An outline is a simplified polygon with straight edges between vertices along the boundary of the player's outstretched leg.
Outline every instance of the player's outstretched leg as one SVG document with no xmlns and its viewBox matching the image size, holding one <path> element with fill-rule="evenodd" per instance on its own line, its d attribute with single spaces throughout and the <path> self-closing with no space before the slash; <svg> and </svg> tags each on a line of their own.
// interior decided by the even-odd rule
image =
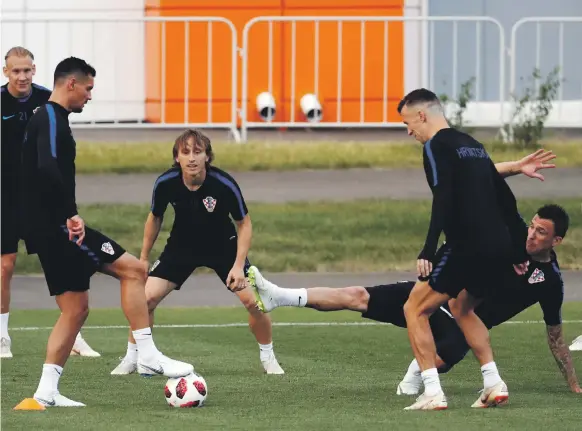
<svg viewBox="0 0 582 431">
<path fill-rule="evenodd" d="M 272 332 L 272 323 L 269 315 L 259 310 L 253 290 L 248 288 L 235 292 L 241 302 L 245 307 L 249 313 L 249 326 L 259 345 L 260 356 L 260 360 L 266 373 L 278 375 L 284 374 L 284 371 L 277 360 L 273 349 Z M 250 281 L 250 275 L 248 275 L 250 285 L 253 285 Z"/>
<path fill-rule="evenodd" d="M 46 407 L 84 407 L 83 403 L 70 400 L 59 393 L 58 385 L 63 369 L 72 349 L 76 336 L 89 314 L 88 299 L 88 292 L 74 292 L 70 291 L 56 296 L 56 301 L 62 313 L 53 328 L 48 340 L 46 357 L 40 381 L 34 396 L 35 400 Z"/>
<path fill-rule="evenodd" d="M 254 266 L 250 266 L 248 270 L 248 277 L 249 283 L 254 294 L 257 308 L 262 312 L 267 313 L 278 307 L 287 306 L 304 307 L 307 303 L 307 289 L 291 289 L 281 288 L 263 277 L 258 268 Z"/>
<path fill-rule="evenodd" d="M 340 288 L 320 287 L 300 288 L 296 289 L 280 287 L 266 279 L 255 266 L 251 266 L 248 271 L 249 284 L 254 292 L 258 309 L 266 313 L 278 307 L 306 307 L 315 309 L 319 311 L 334 311 L 349 310 L 363 313 L 367 311 L 370 295 L 364 286 L 352 286 Z"/>
<path fill-rule="evenodd" d="M 143 375 L 163 375 L 169 377 L 182 377 L 193 372 L 193 366 L 187 363 L 171 359 L 160 352 L 154 344 L 145 292 L 145 286 L 147 274 L 147 268 L 135 257 L 125 252 L 121 257 L 111 264 L 107 264 L 104 272 L 112 275 L 119 279 L 121 284 L 121 300 L 122 308 L 131 328 L 138 350 L 138 372 Z"/>
</svg>

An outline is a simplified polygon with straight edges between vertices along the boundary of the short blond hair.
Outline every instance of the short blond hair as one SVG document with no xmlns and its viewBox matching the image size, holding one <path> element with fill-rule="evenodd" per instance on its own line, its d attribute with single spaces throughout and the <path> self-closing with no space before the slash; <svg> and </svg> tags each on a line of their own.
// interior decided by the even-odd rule
<svg viewBox="0 0 582 431">
<path fill-rule="evenodd" d="M 5 60 L 6 62 L 8 58 L 12 56 L 23 57 L 29 57 L 33 60 L 34 60 L 34 56 L 32 52 L 29 50 L 21 46 L 15 46 L 8 50 L 8 51 L 5 56 Z"/>
</svg>

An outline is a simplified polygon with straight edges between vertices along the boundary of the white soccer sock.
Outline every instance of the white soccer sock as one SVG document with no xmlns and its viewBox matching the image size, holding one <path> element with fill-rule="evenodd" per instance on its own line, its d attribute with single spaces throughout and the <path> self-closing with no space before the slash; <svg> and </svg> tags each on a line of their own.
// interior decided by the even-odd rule
<svg viewBox="0 0 582 431">
<path fill-rule="evenodd" d="M 133 362 L 137 362 L 138 354 L 138 349 L 137 344 L 132 343 L 128 342 L 127 350 L 125 358 Z"/>
<path fill-rule="evenodd" d="M 8 332 L 9 313 L 2 313 L 4 314 L 0 314 L 0 338 L 6 338 L 10 339 Z"/>
<path fill-rule="evenodd" d="M 151 328 L 147 328 L 139 329 L 132 332 L 135 340 L 140 357 L 144 359 L 146 362 L 152 359 L 160 353 L 156 347 L 153 340 Z"/>
<path fill-rule="evenodd" d="M 58 386 L 59 380 L 63 371 L 63 368 L 57 365 L 53 364 L 44 364 L 42 373 L 40 381 L 35 394 L 43 395 L 47 396 L 52 395 L 56 392 L 58 392 Z"/>
<path fill-rule="evenodd" d="M 481 367 L 481 371 L 483 376 L 484 388 L 489 388 L 495 385 L 501 381 L 501 378 L 497 369 L 495 362 L 491 362 L 486 364 Z"/>
<path fill-rule="evenodd" d="M 307 289 L 303 288 L 298 289 L 282 288 L 267 280 L 265 280 L 265 283 L 270 283 L 273 290 L 273 295 L 276 299 L 277 305 L 282 306 L 305 307 L 307 303 Z"/>
<path fill-rule="evenodd" d="M 83 340 L 83 336 L 82 338 L 81 332 L 79 332 L 76 337 L 76 341 L 78 341 Z"/>
<path fill-rule="evenodd" d="M 408 381 L 416 381 L 420 379 L 421 377 L 421 370 L 418 363 L 416 359 L 414 359 L 411 363 L 403 380 Z"/>
<path fill-rule="evenodd" d="M 426 370 L 421 373 L 422 379 L 425 389 L 424 393 L 428 396 L 434 396 L 441 392 L 442 390 L 438 373 L 438 371 L 436 368 L 432 368 Z"/>
<path fill-rule="evenodd" d="M 267 360 L 274 353 L 273 348 L 273 344 L 272 342 L 268 344 L 260 344 L 259 342 L 260 354 L 260 360 L 263 361 Z"/>
</svg>

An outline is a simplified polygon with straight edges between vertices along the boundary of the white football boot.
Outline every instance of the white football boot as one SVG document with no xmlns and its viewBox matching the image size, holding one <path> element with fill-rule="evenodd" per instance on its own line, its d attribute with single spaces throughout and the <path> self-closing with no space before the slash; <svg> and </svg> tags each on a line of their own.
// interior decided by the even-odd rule
<svg viewBox="0 0 582 431">
<path fill-rule="evenodd" d="M 495 385 L 489 388 L 483 389 L 480 398 L 474 402 L 471 407 L 476 408 L 487 408 L 501 406 L 507 404 L 509 398 L 509 394 L 507 386 L 502 380 Z"/>
<path fill-rule="evenodd" d="M 46 407 L 85 407 L 85 404 L 78 402 L 72 400 L 62 395 L 58 392 L 51 394 L 39 394 L 35 393 L 34 398 L 38 403 Z"/>
<path fill-rule="evenodd" d="M 4 337 L 0 339 L 0 358 L 6 359 L 14 357 L 13 356 L 11 350 L 11 339 L 9 338 L 4 338 Z"/>
<path fill-rule="evenodd" d="M 416 395 L 419 393 L 422 386 L 422 378 L 420 373 L 417 378 L 416 376 L 409 378 L 404 378 L 398 385 L 396 393 L 398 395 Z"/>
<path fill-rule="evenodd" d="M 194 372 L 193 365 L 172 359 L 160 353 L 160 354 L 146 362 L 138 357 L 137 370 L 140 375 L 145 376 L 161 375 L 172 378 L 184 377 Z"/>
<path fill-rule="evenodd" d="M 137 372 L 137 361 L 131 359 L 127 357 L 122 357 L 120 363 L 111 373 L 111 375 L 127 375 L 132 374 Z"/>
<path fill-rule="evenodd" d="M 261 360 L 261 362 L 266 373 L 266 374 L 281 375 L 285 373 L 284 371 L 279 364 L 276 358 L 274 353 L 271 353 L 267 359 L 263 360 Z"/>
<path fill-rule="evenodd" d="M 573 341 L 569 348 L 570 351 L 582 351 L 582 334 L 575 339 Z"/>
<path fill-rule="evenodd" d="M 415 403 L 407 407 L 403 410 L 432 410 L 436 411 L 441 410 L 446 410 L 448 407 L 447 400 L 445 396 L 443 391 L 440 392 L 434 396 L 428 396 L 424 393 L 418 397 Z"/>
<path fill-rule="evenodd" d="M 84 339 L 80 333 L 78 333 L 73 347 L 71 351 L 71 356 L 95 357 L 101 357 L 100 353 L 99 353 L 92 349 Z"/>
</svg>

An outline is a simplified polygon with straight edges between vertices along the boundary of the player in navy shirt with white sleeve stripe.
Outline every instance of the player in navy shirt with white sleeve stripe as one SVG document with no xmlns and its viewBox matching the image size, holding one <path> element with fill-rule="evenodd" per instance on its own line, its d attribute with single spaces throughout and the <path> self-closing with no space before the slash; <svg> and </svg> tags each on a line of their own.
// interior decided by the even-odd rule
<svg viewBox="0 0 582 431">
<path fill-rule="evenodd" d="M 96 70 L 80 58 L 70 57 L 59 62 L 54 73 L 54 88 L 49 101 L 34 114 L 27 125 L 22 148 L 22 165 L 20 175 L 19 213 L 21 225 L 21 232 L 29 254 L 38 254 L 50 295 L 54 297 L 61 312 L 48 339 L 46 356 L 41 378 L 33 398 L 40 404 L 51 407 L 82 407 L 86 405 L 63 396 L 58 389 L 59 381 L 77 335 L 88 315 L 90 280 L 97 271 L 114 277 L 120 281 L 121 306 L 140 347 L 138 366 L 142 374 L 162 374 L 168 377 L 183 377 L 193 372 L 193 365 L 171 359 L 161 353 L 155 345 L 149 323 L 147 304 L 144 291 L 147 269 L 136 257 L 131 255 L 112 239 L 86 225 L 78 213 L 76 201 L 75 173 L 76 143 L 69 124 L 69 113 L 82 113 L 85 104 L 92 98 Z"/>
<path fill-rule="evenodd" d="M 179 290 L 197 267 L 205 267 L 213 269 L 227 287 L 236 294 L 249 312 L 249 325 L 259 344 L 261 362 L 267 374 L 281 374 L 285 373 L 277 362 L 272 345 L 272 328 L 270 316 L 258 310 L 253 290 L 247 288 L 247 272 L 250 264 L 247 258 L 251 242 L 252 232 L 251 219 L 240 188 L 234 178 L 224 171 L 211 165 L 214 157 L 210 139 L 198 130 L 186 130 L 176 139 L 173 149 L 174 166 L 155 180 L 150 212 L 145 225 L 142 249 L 140 259 L 148 263 L 151 250 L 159 234 L 168 204 L 174 208 L 175 218 L 167 243 L 161 255 L 152 266 L 146 285 L 146 294 L 149 306 L 151 325 L 155 308 L 172 290 Z M 136 371 L 136 345 L 130 333 L 127 354 L 111 373 L 115 375 L 131 374 Z"/>
<path fill-rule="evenodd" d="M 2 271 L 1 275 L 0 352 L 0 358 L 12 358 L 11 341 L 8 331 L 8 326 L 10 303 L 10 288 L 17 257 L 18 247 L 20 238 L 18 227 L 18 181 L 20 165 L 21 149 L 25 128 L 34 111 L 47 102 L 50 96 L 51 91 L 32 82 L 35 72 L 34 58 L 32 53 L 24 47 L 12 47 L 5 56 L 4 76 L 9 80 L 1 89 L 1 210 L 1 251 Z"/>
<path fill-rule="evenodd" d="M 12 358 L 11 340 L 8 332 L 11 282 L 17 258 L 18 247 L 21 237 L 19 227 L 19 174 L 21 166 L 21 153 L 25 130 L 29 120 L 38 109 L 47 103 L 52 91 L 32 82 L 36 71 L 33 52 L 21 46 L 15 46 L 6 52 L 4 74 L 9 82 L 1 87 L 1 112 L 2 116 L 1 137 L 2 166 L 1 242 L 2 267 L 0 329 L 0 359 Z M 79 331 L 71 354 L 85 356 L 101 356 L 88 345 Z"/>
<path fill-rule="evenodd" d="M 436 357 L 434 340 L 429 325 L 429 317 L 441 305 L 453 298 L 450 304 L 451 310 L 481 366 L 484 390 L 480 399 L 490 406 L 505 404 L 509 397 L 508 387 L 498 373 L 486 326 L 474 312 L 475 307 L 494 292 L 511 276 L 511 264 L 515 264 L 516 271 L 522 275 L 527 269 L 527 254 L 524 247 L 527 228 L 517 210 L 516 200 L 511 190 L 496 169 L 483 145 L 470 136 L 449 126 L 438 97 L 427 89 L 417 89 L 406 95 L 399 104 L 398 111 L 407 127 L 408 133 L 422 143 L 425 172 L 433 197 L 430 225 L 425 243 L 417 261 L 417 268 L 420 280 L 414 288 L 405 307 L 407 325 L 411 346 L 422 370 L 425 392 L 407 410 L 443 410 L 448 407 L 435 364 Z M 447 250 L 433 268 L 432 263 L 441 233 L 446 237 Z"/>
</svg>

